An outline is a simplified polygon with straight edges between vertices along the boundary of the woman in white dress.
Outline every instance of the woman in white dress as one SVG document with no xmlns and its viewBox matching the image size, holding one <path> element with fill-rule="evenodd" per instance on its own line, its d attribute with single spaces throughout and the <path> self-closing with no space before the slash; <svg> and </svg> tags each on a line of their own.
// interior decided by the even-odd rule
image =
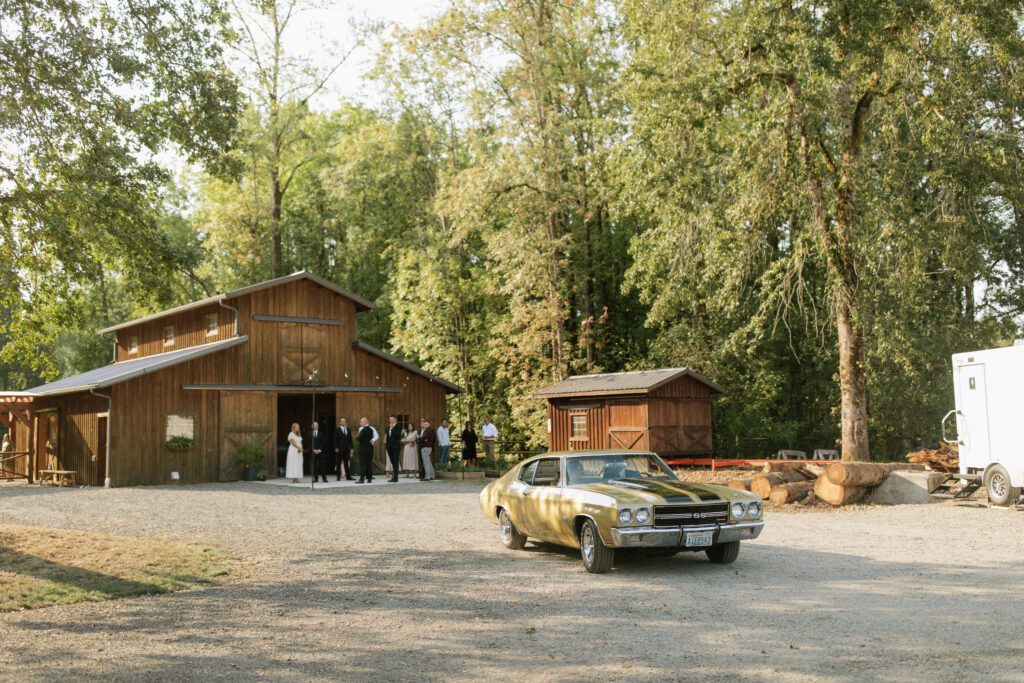
<svg viewBox="0 0 1024 683">
<path fill-rule="evenodd" d="M 418 433 L 410 422 L 404 431 L 402 440 L 403 448 L 401 462 L 402 470 L 407 478 L 411 477 L 414 474 L 418 475 L 419 457 L 416 445 L 418 440 Z"/>
<path fill-rule="evenodd" d="M 291 479 L 292 483 L 298 483 L 303 475 L 303 457 L 302 438 L 300 434 L 300 427 L 298 423 L 293 423 L 290 432 L 287 437 L 289 445 L 286 462 L 286 477 Z"/>
</svg>

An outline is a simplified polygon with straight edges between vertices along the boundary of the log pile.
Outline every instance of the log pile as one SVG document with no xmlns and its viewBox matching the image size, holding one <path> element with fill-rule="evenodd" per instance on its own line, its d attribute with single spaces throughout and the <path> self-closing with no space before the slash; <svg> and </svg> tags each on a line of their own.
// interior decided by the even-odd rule
<svg viewBox="0 0 1024 683">
<path fill-rule="evenodd" d="M 824 467 L 818 465 L 793 463 L 768 463 L 761 475 L 747 479 L 735 479 L 728 483 L 730 487 L 751 491 L 763 499 L 778 505 L 797 503 L 808 504 L 821 500 L 833 506 L 841 506 L 859 501 L 882 482 L 890 471 L 918 471 L 926 469 L 924 464 L 914 463 L 831 462 Z"/>
<path fill-rule="evenodd" d="M 947 442 L 943 441 L 938 449 L 934 450 L 925 449 L 907 454 L 906 458 L 908 462 L 922 465 L 927 469 L 938 472 L 951 473 L 959 472 L 959 466 L 958 445 L 954 442 Z"/>
</svg>

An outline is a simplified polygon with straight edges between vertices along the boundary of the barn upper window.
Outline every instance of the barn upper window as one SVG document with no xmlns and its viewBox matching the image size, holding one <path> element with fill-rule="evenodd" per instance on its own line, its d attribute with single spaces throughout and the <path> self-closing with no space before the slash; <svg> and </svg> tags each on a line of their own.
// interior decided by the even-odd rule
<svg viewBox="0 0 1024 683">
<path fill-rule="evenodd" d="M 574 414 L 570 416 L 571 422 L 571 428 L 570 437 L 573 439 L 583 440 L 587 439 L 587 417 L 585 413 L 581 414 Z"/>
<path fill-rule="evenodd" d="M 215 313 L 211 313 L 206 316 L 206 332 L 207 336 L 215 336 L 218 332 L 218 315 Z"/>
<path fill-rule="evenodd" d="M 175 338 L 175 333 L 174 326 L 166 326 L 164 329 L 164 346 L 169 346 L 174 344 Z"/>
<path fill-rule="evenodd" d="M 138 352 L 138 336 L 131 336 L 128 341 L 128 353 L 133 354 Z"/>
</svg>

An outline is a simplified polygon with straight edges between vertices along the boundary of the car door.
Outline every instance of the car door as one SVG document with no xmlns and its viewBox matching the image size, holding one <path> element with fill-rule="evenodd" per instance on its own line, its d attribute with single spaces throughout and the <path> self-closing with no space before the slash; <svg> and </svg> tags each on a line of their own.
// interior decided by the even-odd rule
<svg viewBox="0 0 1024 683">
<path fill-rule="evenodd" d="M 523 466 L 517 476 L 506 490 L 506 498 L 505 502 L 513 523 L 523 534 L 532 535 L 529 525 L 529 507 L 533 503 L 532 492 L 532 480 L 539 461 L 533 461 Z"/>
<path fill-rule="evenodd" d="M 562 487 L 561 458 L 543 458 L 538 460 L 526 493 L 530 503 L 525 508 L 527 516 L 526 523 L 530 534 L 545 540 L 562 541 L 561 520 Z"/>
</svg>

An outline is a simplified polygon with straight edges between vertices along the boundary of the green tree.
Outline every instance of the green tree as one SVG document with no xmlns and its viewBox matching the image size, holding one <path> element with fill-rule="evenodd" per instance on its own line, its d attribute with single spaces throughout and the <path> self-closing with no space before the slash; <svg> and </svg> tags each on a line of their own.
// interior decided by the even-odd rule
<svg viewBox="0 0 1024 683">
<path fill-rule="evenodd" d="M 986 275 L 992 235 L 1006 234 L 999 183 L 1019 156 L 1019 137 L 993 130 L 1019 110 L 1019 78 L 1013 65 L 1021 59 L 1020 2 L 993 2 L 969 5 L 947 2 L 704 3 L 682 0 L 668 3 L 628 0 L 628 37 L 636 45 L 628 85 L 636 123 L 625 178 L 640 189 L 632 201 L 660 221 L 663 249 L 649 243 L 635 273 L 676 273 L 688 267 L 700 273 L 703 294 L 715 301 L 714 278 L 725 297 L 754 297 L 760 303 L 750 321 L 775 330 L 780 321 L 831 321 L 838 368 L 843 458 L 869 459 L 869 364 L 873 354 L 884 359 L 890 340 L 881 335 L 908 321 L 913 303 L 933 315 L 958 314 L 941 295 L 958 292 L 962 311 L 972 307 L 974 283 Z M 647 295 L 663 307 L 678 283 L 657 284 L 646 278 Z M 971 312 L 960 317 L 960 326 L 971 329 L 975 322 Z M 920 348 L 920 334 L 910 341 Z"/>
</svg>

